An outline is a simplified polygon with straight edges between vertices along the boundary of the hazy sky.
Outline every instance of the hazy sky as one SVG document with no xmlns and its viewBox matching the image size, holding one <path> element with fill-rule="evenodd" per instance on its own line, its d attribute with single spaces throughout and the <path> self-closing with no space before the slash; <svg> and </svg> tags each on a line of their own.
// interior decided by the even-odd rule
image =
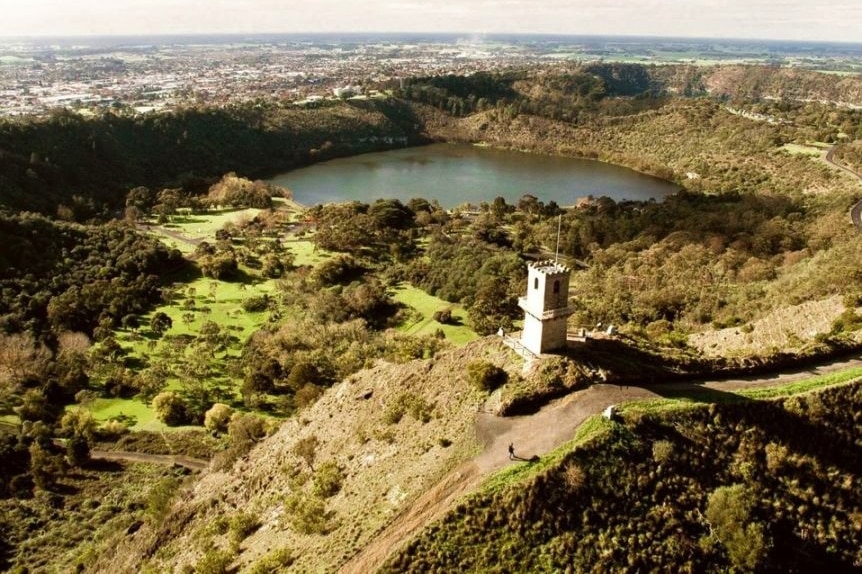
<svg viewBox="0 0 862 574">
<path fill-rule="evenodd" d="M 29 35 L 57 35 L 191 33 L 315 32 L 438 32 L 483 33 L 502 32 L 759 38 L 805 40 L 862 41 L 862 0 L 832 0 L 828 3 L 815 0 L 352 0 L 0 0 L 0 36 Z"/>
</svg>

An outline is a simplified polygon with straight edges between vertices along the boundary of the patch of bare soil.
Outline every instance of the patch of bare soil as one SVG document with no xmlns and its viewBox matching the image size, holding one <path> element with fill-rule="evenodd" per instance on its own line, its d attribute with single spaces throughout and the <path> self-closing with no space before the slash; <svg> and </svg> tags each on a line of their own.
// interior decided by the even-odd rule
<svg viewBox="0 0 862 574">
<path fill-rule="evenodd" d="M 832 324 L 845 309 L 840 296 L 834 296 L 820 301 L 811 301 L 777 310 L 763 318 L 745 325 L 689 335 L 688 342 L 707 356 L 716 357 L 726 357 L 756 355 L 767 353 L 780 349 L 786 351 L 799 350 L 808 343 L 812 342 L 817 335 L 827 333 L 831 330 Z"/>
</svg>

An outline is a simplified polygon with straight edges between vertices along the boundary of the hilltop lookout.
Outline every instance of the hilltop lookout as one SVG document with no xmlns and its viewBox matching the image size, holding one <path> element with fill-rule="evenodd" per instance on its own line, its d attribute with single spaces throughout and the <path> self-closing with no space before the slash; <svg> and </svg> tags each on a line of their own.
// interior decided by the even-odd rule
<svg viewBox="0 0 862 574">
<path fill-rule="evenodd" d="M 528 275 L 527 296 L 519 298 L 519 305 L 525 312 L 524 325 L 520 341 L 526 349 L 537 355 L 549 351 L 565 348 L 567 339 L 567 319 L 575 311 L 568 305 L 568 293 L 570 274 L 570 269 L 553 261 L 542 261 L 529 264 Z"/>
</svg>

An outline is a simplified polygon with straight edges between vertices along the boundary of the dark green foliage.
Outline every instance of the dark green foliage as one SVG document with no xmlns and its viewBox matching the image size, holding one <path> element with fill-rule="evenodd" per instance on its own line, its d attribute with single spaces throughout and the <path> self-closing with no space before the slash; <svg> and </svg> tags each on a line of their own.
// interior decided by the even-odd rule
<svg viewBox="0 0 862 574">
<path fill-rule="evenodd" d="M 434 320 L 442 324 L 447 324 L 451 321 L 452 317 L 452 313 L 450 307 L 445 309 L 439 310 L 434 312 L 433 317 Z"/>
<path fill-rule="evenodd" d="M 453 510 L 389 560 L 382 572 L 477 571 L 523 572 L 581 570 L 725 572 L 732 569 L 782 572 L 851 571 L 859 560 L 860 537 L 858 518 L 862 505 L 855 485 L 862 472 L 862 455 L 857 447 L 858 413 L 862 411 L 862 385 L 858 382 L 788 399 L 758 402 L 742 400 L 659 414 L 645 414 L 613 426 L 611 430 L 575 450 L 525 482 L 478 493 Z"/>
<path fill-rule="evenodd" d="M 32 214 L 12 215 L 0 213 L 0 291 L 0 331 L 29 331 L 42 335 L 50 329 L 58 334 L 64 330 L 92 333 L 100 323 L 107 320 L 112 325 L 118 325 L 124 316 L 142 313 L 159 298 L 160 276 L 177 269 L 184 264 L 179 252 L 169 250 L 156 240 L 137 234 L 134 230 L 119 224 L 91 227 L 51 221 Z"/>
<path fill-rule="evenodd" d="M 317 232 L 312 239 L 318 247 L 329 250 L 356 254 L 363 254 L 376 260 L 403 259 L 412 254 L 415 248 L 413 230 L 416 224 L 414 219 L 415 213 L 398 200 L 388 200 L 380 199 L 369 205 L 356 201 L 344 203 L 318 205 L 308 210 L 308 216 L 316 223 Z"/>
<path fill-rule="evenodd" d="M 172 327 L 172 319 L 165 313 L 160 311 L 152 315 L 149 326 L 152 332 L 158 335 L 162 335 L 166 331 Z"/>
<path fill-rule="evenodd" d="M 366 269 L 362 264 L 353 257 L 340 255 L 326 260 L 316 266 L 312 275 L 313 279 L 321 286 L 330 286 L 338 284 L 348 284 L 360 277 Z"/>
<path fill-rule="evenodd" d="M 479 389 L 487 392 L 491 392 L 506 383 L 508 376 L 506 372 L 492 363 L 482 360 L 473 360 L 467 366 L 467 372 L 470 382 Z"/>
<path fill-rule="evenodd" d="M 480 334 L 491 334 L 501 327 L 511 328 L 513 318 L 521 314 L 517 306 L 517 299 L 522 293 L 526 267 L 523 261 L 513 252 L 476 239 L 468 239 L 439 235 L 434 235 L 426 250 L 424 259 L 416 259 L 411 263 L 408 273 L 410 281 L 432 294 L 451 302 L 461 302 L 467 304 L 473 328 Z"/>
<path fill-rule="evenodd" d="M 231 171 L 256 177 L 334 157 L 387 148 L 422 139 L 415 132 L 416 121 L 407 107 L 395 101 L 336 103 L 316 109 L 303 109 L 258 101 L 219 108 L 184 109 L 165 114 L 138 116 L 120 116 L 109 113 L 88 120 L 70 111 L 57 112 L 45 119 L 0 122 L 0 205 L 55 214 L 59 204 L 79 222 L 103 213 L 103 204 L 119 207 L 131 184 L 154 189 L 172 183 L 203 192 L 213 179 Z M 145 207 L 154 200 L 144 193 L 136 193 L 130 205 Z"/>
<path fill-rule="evenodd" d="M 269 299 L 267 294 L 262 294 L 264 295 L 250 297 L 243 300 L 242 305 L 243 310 L 247 312 L 262 312 L 266 310 L 269 304 Z"/>
</svg>

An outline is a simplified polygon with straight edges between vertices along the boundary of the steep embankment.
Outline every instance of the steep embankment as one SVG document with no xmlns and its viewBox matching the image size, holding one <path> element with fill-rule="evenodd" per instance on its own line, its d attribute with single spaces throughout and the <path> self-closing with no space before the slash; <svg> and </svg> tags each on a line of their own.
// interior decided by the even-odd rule
<svg viewBox="0 0 862 574">
<path fill-rule="evenodd" d="M 392 558 L 383 572 L 518 571 L 543 572 L 629 568 L 633 570 L 726 571 L 730 568 L 784 571 L 848 571 L 862 562 L 862 503 L 856 485 L 862 472 L 859 443 L 862 384 L 859 380 L 816 393 L 780 400 L 724 403 L 723 391 L 713 386 L 700 392 L 701 399 L 712 404 L 665 412 L 647 408 L 628 408 L 619 422 L 595 421 L 596 438 L 571 451 L 558 453 L 542 472 L 526 480 L 505 479 L 467 499 Z"/>
<path fill-rule="evenodd" d="M 481 356 L 516 371 L 522 362 L 493 339 L 485 339 L 426 361 L 417 361 L 404 365 L 379 364 L 334 387 L 313 407 L 295 419 L 227 471 L 211 471 L 181 497 L 165 520 L 114 540 L 120 550 L 107 552 L 93 567 L 95 572 L 109 564 L 117 571 L 132 572 L 144 566 L 160 569 L 202 564 L 217 553 L 243 569 L 269 564 L 278 551 L 288 549 L 293 569 L 303 571 L 370 572 L 433 521 L 445 515 L 466 494 L 474 491 L 488 474 L 510 464 L 506 446 L 514 442 L 518 456 L 543 455 L 571 438 L 587 418 L 620 401 L 691 392 L 696 394 L 780 383 L 804 375 L 692 386 L 668 385 L 644 388 L 597 385 L 548 405 L 534 415 L 501 419 L 481 411 L 485 397 L 472 389 L 463 377 L 464 365 Z M 216 525 L 241 520 L 253 525 L 240 539 Z M 313 436 L 317 441 L 312 450 L 301 450 Z"/>
<path fill-rule="evenodd" d="M 416 361 L 402 365 L 381 363 L 350 378 L 329 390 L 315 405 L 283 425 L 280 430 L 229 469 L 210 472 L 183 494 L 164 521 L 115 540 L 120 550 L 107 552 L 91 569 L 95 571 L 135 572 L 147 565 L 160 571 L 199 563 L 221 550 L 236 557 L 236 564 L 247 569 L 278 549 L 287 548 L 294 555 L 296 571 L 333 571 L 373 539 L 380 530 L 409 503 L 478 449 L 472 423 L 483 396 L 466 382 L 464 367 L 473 358 L 482 357 L 517 370 L 521 361 L 496 340 L 482 340 L 427 361 Z M 211 525 L 242 514 L 250 516 L 258 528 L 232 550 L 228 534 Z"/>
</svg>

